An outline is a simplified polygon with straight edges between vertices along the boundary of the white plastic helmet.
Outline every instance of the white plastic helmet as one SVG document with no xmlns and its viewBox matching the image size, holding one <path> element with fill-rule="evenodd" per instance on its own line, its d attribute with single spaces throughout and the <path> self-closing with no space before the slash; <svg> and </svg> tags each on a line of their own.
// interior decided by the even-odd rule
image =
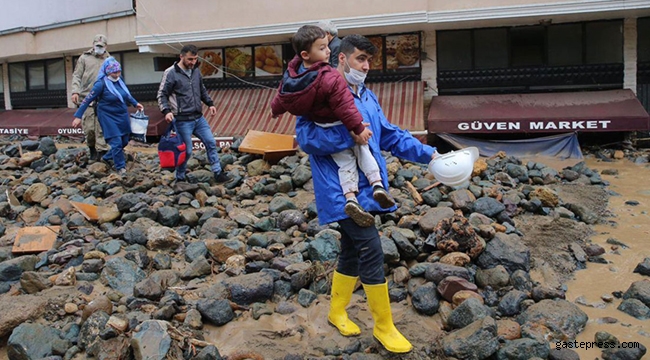
<svg viewBox="0 0 650 360">
<path fill-rule="evenodd" d="M 445 185 L 455 187 L 460 187 L 467 184 L 472 174 L 474 162 L 479 158 L 479 150 L 475 147 L 469 147 L 456 151 L 452 151 L 437 157 L 430 162 L 428 168 L 430 173 L 434 175 L 436 179 Z"/>
</svg>

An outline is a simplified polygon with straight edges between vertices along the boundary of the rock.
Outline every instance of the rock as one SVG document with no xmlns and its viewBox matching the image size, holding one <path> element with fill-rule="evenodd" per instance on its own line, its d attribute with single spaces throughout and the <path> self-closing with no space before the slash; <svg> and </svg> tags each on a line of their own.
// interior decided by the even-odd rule
<svg viewBox="0 0 650 360">
<path fill-rule="evenodd" d="M 459 277 L 453 276 L 449 276 L 445 278 L 438 284 L 437 289 L 443 298 L 450 302 L 453 302 L 453 297 L 457 292 L 462 290 L 477 291 L 476 285 L 472 283 L 465 279 Z"/>
<path fill-rule="evenodd" d="M 580 220 L 587 224 L 594 224 L 599 220 L 598 215 L 581 205 L 577 204 L 568 203 L 563 205 L 574 213 Z"/>
<path fill-rule="evenodd" d="M 246 245 L 240 241 L 232 239 L 228 240 L 206 240 L 205 243 L 209 253 L 215 260 L 221 263 L 225 263 L 228 258 L 233 255 L 245 255 Z"/>
<path fill-rule="evenodd" d="M 623 295 L 623 299 L 636 299 L 640 301 L 647 306 L 650 306 L 650 280 L 646 279 L 642 280 L 633 282 L 627 290 Z"/>
<path fill-rule="evenodd" d="M 129 295 L 133 294 L 133 288 L 135 284 L 144 279 L 146 275 L 142 269 L 138 268 L 134 262 L 119 257 L 108 259 L 102 271 L 101 276 L 102 281 L 112 288 L 119 291 L 125 295 Z"/>
<path fill-rule="evenodd" d="M 212 266 L 205 257 L 199 257 L 190 264 L 186 269 L 181 276 L 181 279 L 185 280 L 189 280 L 195 278 L 212 274 Z"/>
<path fill-rule="evenodd" d="M 532 289 L 532 297 L 534 301 L 538 302 L 545 299 L 555 299 L 557 298 L 564 299 L 565 295 L 564 291 L 550 288 L 542 286 L 538 286 Z"/>
<path fill-rule="evenodd" d="M 45 312 L 47 308 L 48 298 L 31 295 L 17 295 L 19 296 L 0 297 L 0 309 L 2 309 L 2 316 L 0 316 L 0 337 L 4 337 L 10 334 L 15 327 L 30 320 L 33 320 L 41 317 Z"/>
<path fill-rule="evenodd" d="M 431 283 L 426 283 L 416 289 L 412 295 L 412 304 L 415 310 L 420 313 L 426 315 L 430 316 L 435 314 L 438 310 L 439 306 L 439 300 L 435 284 Z"/>
<path fill-rule="evenodd" d="M 646 258 L 636 266 L 633 272 L 641 274 L 641 275 L 650 276 L 650 257 L 646 257 Z"/>
<path fill-rule="evenodd" d="M 335 261 L 337 258 L 341 250 L 340 243 L 340 235 L 338 236 L 331 232 L 326 230 L 319 233 L 312 242 L 309 243 L 307 250 L 309 257 L 312 261 L 319 261 L 323 262 L 328 261 Z"/>
<path fill-rule="evenodd" d="M 433 283 L 438 284 L 445 278 L 451 276 L 459 277 L 469 281 L 471 278 L 470 274 L 467 268 L 451 265 L 439 263 L 434 263 L 428 265 L 425 272 L 425 278 L 430 281 L 435 282 Z"/>
<path fill-rule="evenodd" d="M 511 290 L 503 297 L 498 306 L 498 310 L 501 315 L 512 317 L 520 313 L 521 309 L 521 303 L 528 298 L 527 294 L 521 291 L 517 290 Z"/>
<path fill-rule="evenodd" d="M 536 198 L 540 200 L 543 206 L 554 208 L 558 206 L 559 202 L 559 198 L 557 194 L 552 190 L 547 187 L 538 187 L 528 195 L 530 199 Z"/>
<path fill-rule="evenodd" d="M 466 253 L 458 252 L 452 252 L 443 256 L 439 261 L 439 262 L 443 264 L 447 264 L 455 266 L 463 267 L 470 263 L 471 259 Z"/>
<path fill-rule="evenodd" d="M 487 269 L 502 265 L 511 273 L 517 270 L 530 271 L 530 251 L 527 246 L 523 243 L 518 235 L 514 234 L 509 234 L 497 233 L 494 239 L 488 243 L 485 250 L 478 258 L 477 264 L 483 269 Z"/>
<path fill-rule="evenodd" d="M 454 210 L 450 208 L 446 207 L 436 207 L 428 210 L 420 219 L 418 223 L 422 231 L 426 234 L 428 234 L 432 232 L 441 220 L 452 217 L 454 214 Z"/>
<path fill-rule="evenodd" d="M 171 338 L 167 331 L 168 327 L 166 322 L 155 320 L 148 320 L 140 324 L 137 330 L 131 337 L 131 346 L 133 350 L 133 355 L 136 360 L 162 360 L 166 358 L 171 345 Z"/>
<path fill-rule="evenodd" d="M 23 195 L 23 199 L 27 202 L 32 204 L 41 202 L 47 197 L 49 193 L 49 189 L 45 184 L 41 183 L 37 183 L 32 185 L 27 189 Z"/>
<path fill-rule="evenodd" d="M 58 150 L 55 143 L 53 139 L 49 137 L 42 137 L 39 142 L 39 145 L 37 150 L 41 151 L 43 155 L 47 157 L 51 155 L 56 154 Z"/>
<path fill-rule="evenodd" d="M 588 319 L 587 315 L 579 308 L 574 304 L 562 299 L 554 300 L 542 300 L 526 309 L 522 314 L 517 317 L 518 324 L 535 323 L 545 326 L 553 332 L 554 338 L 561 336 L 561 338 L 554 340 L 571 339 L 575 339 L 576 335 L 582 331 Z"/>
<path fill-rule="evenodd" d="M 133 291 L 133 295 L 136 297 L 146 298 L 152 300 L 157 300 L 161 298 L 163 294 L 164 290 L 157 282 L 150 278 L 147 278 L 135 284 Z"/>
<path fill-rule="evenodd" d="M 521 338 L 521 329 L 520 325 L 516 322 L 512 320 L 508 319 L 503 319 L 501 320 L 497 320 L 497 331 L 499 337 L 508 340 L 513 340 Z"/>
<path fill-rule="evenodd" d="M 470 298 L 474 298 L 478 300 L 479 300 L 483 305 L 484 301 L 483 297 L 479 294 L 473 291 L 467 290 L 461 290 L 457 292 L 456 292 L 453 297 L 452 302 L 454 306 L 457 306 L 461 304 L 465 301 Z"/>
<path fill-rule="evenodd" d="M 110 317 L 109 315 L 102 311 L 97 311 L 92 314 L 82 325 L 79 333 L 78 346 L 82 349 L 87 349 L 95 340 L 104 329 Z"/>
<path fill-rule="evenodd" d="M 634 298 L 629 298 L 624 300 L 623 300 L 617 308 L 617 309 L 626 313 L 629 315 L 634 317 L 640 320 L 644 320 L 650 318 L 650 308 L 640 301 Z"/>
<path fill-rule="evenodd" d="M 549 351 L 549 355 L 548 359 L 551 360 L 580 360 L 580 356 L 573 350 L 566 348 L 559 348 L 561 349 L 554 348 Z"/>
<path fill-rule="evenodd" d="M 239 276 L 225 280 L 224 282 L 230 293 L 232 301 L 241 305 L 247 305 L 256 302 L 264 302 L 272 298 L 274 288 L 273 279 L 269 274 L 263 273 L 256 273 L 254 274 L 248 274 Z"/>
<path fill-rule="evenodd" d="M 609 349 L 603 350 L 602 355 L 604 360 L 639 360 L 643 358 L 647 350 L 645 346 L 639 343 L 637 348 L 623 348 Z"/>
<path fill-rule="evenodd" d="M 299 226 L 306 222 L 306 219 L 303 213 L 299 210 L 284 210 L 279 214 L 277 222 L 280 229 L 282 230 L 286 230 L 291 227 L 296 225 Z"/>
<path fill-rule="evenodd" d="M 484 288 L 488 285 L 494 289 L 499 289 L 508 285 L 510 281 L 510 276 L 506 268 L 502 265 L 497 265 L 496 267 L 489 269 L 478 269 L 476 273 L 476 283 L 479 287 Z"/>
<path fill-rule="evenodd" d="M 53 285 L 47 277 L 40 273 L 29 271 L 30 272 L 25 272 L 21 275 L 20 282 L 22 290 L 28 294 L 34 294 L 50 287 Z"/>
<path fill-rule="evenodd" d="M 532 282 L 528 273 L 522 270 L 516 270 L 510 277 L 510 284 L 517 290 L 525 292 L 531 292 L 533 287 Z"/>
<path fill-rule="evenodd" d="M 499 346 L 497 338 L 497 329 L 496 322 L 490 317 L 486 317 L 478 320 L 458 331 L 446 335 L 442 340 L 442 347 L 445 355 L 461 359 L 486 359 L 498 350 Z"/>
<path fill-rule="evenodd" d="M 85 306 L 82 312 L 82 321 L 84 321 L 90 317 L 90 316 L 96 312 L 101 311 L 107 314 L 112 314 L 113 310 L 113 306 L 111 301 L 108 297 L 104 295 L 100 295 Z"/>
<path fill-rule="evenodd" d="M 473 211 L 490 217 L 494 217 L 501 212 L 505 210 L 505 206 L 500 202 L 493 198 L 489 197 L 483 197 L 476 200 L 473 205 Z"/>
<path fill-rule="evenodd" d="M 61 339 L 59 330 L 39 324 L 32 324 L 24 323 L 15 328 L 8 340 L 7 345 L 7 354 L 9 359 L 22 360 L 39 359 L 54 355 L 57 349 L 67 349 L 70 345 L 68 341 Z"/>
<path fill-rule="evenodd" d="M 477 321 L 490 316 L 492 312 L 482 302 L 474 298 L 469 298 L 452 311 L 447 321 L 448 326 L 452 329 L 461 329 Z"/>
<path fill-rule="evenodd" d="M 549 355 L 550 349 L 548 342 L 539 342 L 533 339 L 522 338 L 524 339 L 519 339 L 510 341 L 497 352 L 497 360 L 526 360 L 534 358 L 546 359 Z"/>
<path fill-rule="evenodd" d="M 280 213 L 285 210 L 297 209 L 296 205 L 288 197 L 282 196 L 275 196 L 269 204 L 269 211 L 272 213 Z"/>
<path fill-rule="evenodd" d="M 197 242 L 193 242 L 186 246 L 185 251 L 185 260 L 188 262 L 192 262 L 199 258 L 205 258 L 208 252 L 208 250 L 204 242 L 200 241 L 195 241 Z"/>
<path fill-rule="evenodd" d="M 209 345 L 205 347 L 192 359 L 197 360 L 221 360 L 223 359 L 220 354 L 217 348 L 213 345 Z"/>
<path fill-rule="evenodd" d="M 147 242 L 146 247 L 150 250 L 174 249 L 178 247 L 183 243 L 183 239 L 181 235 L 173 229 L 163 226 L 156 226 L 150 227 L 147 231 Z"/>
<path fill-rule="evenodd" d="M 300 305 L 306 308 L 310 306 L 313 301 L 317 299 L 317 294 L 309 290 L 305 289 L 300 289 L 297 300 Z"/>
<path fill-rule="evenodd" d="M 214 324 L 218 326 L 224 325 L 234 319 L 234 313 L 231 308 L 229 301 L 224 299 L 218 300 L 202 299 L 197 302 L 197 309 L 205 319 Z"/>
<path fill-rule="evenodd" d="M 198 310 L 194 309 L 190 309 L 186 314 L 183 324 L 193 329 L 200 329 L 204 326 L 201 320 L 201 314 Z"/>
</svg>

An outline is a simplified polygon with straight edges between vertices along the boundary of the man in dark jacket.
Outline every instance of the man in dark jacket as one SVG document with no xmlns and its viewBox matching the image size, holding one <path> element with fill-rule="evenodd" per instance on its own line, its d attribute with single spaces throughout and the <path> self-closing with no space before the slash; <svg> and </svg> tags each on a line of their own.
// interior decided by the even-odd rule
<svg viewBox="0 0 650 360">
<path fill-rule="evenodd" d="M 217 183 L 223 183 L 232 179 L 222 171 L 215 141 L 211 128 L 203 114 L 202 102 L 207 105 L 211 116 L 216 115 L 216 108 L 203 83 L 201 74 L 196 66 L 198 58 L 198 48 L 193 45 L 186 45 L 181 49 L 180 60 L 164 71 L 157 96 L 160 109 L 165 115 L 165 120 L 169 122 L 176 121 L 176 129 L 186 145 L 186 160 L 190 159 L 192 152 L 192 135 L 196 135 L 204 145 Z M 176 181 L 186 181 L 186 161 L 176 168 Z"/>
<path fill-rule="evenodd" d="M 330 55 L 330 59 L 329 64 L 334 68 L 338 68 L 338 61 L 340 49 L 340 45 L 341 41 L 338 36 L 338 31 L 336 26 L 332 22 L 328 20 L 329 21 L 319 21 L 318 26 L 326 32 L 328 40 L 328 46 L 331 52 Z"/>
</svg>

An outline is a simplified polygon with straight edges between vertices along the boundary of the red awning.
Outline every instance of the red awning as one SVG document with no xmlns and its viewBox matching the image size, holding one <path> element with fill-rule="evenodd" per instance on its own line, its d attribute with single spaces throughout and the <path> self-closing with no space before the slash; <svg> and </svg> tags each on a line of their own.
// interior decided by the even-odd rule
<svg viewBox="0 0 650 360">
<path fill-rule="evenodd" d="M 245 135 L 248 129 L 283 134 L 295 134 L 295 117 L 289 114 L 285 114 L 277 119 L 272 119 L 270 115 L 270 103 L 276 93 L 275 89 L 256 88 L 257 89 L 211 90 L 210 95 L 214 101 L 217 111 L 217 115 L 213 117 L 209 115 L 206 108 L 204 114 L 208 120 L 213 130 L 221 137 Z M 394 124 L 408 130 L 425 130 L 425 123 L 423 117 L 423 82 L 416 82 L 382 83 L 371 84 L 367 85 L 377 96 L 387 118 Z"/>
<path fill-rule="evenodd" d="M 577 131 L 586 132 L 631 131 L 646 131 L 650 129 L 650 117 L 632 91 L 627 89 L 623 90 L 533 94 L 485 95 L 438 96 L 433 97 L 428 117 L 428 130 L 432 133 L 552 133 Z"/>
<path fill-rule="evenodd" d="M 60 108 L 62 109 L 17 110 L 12 110 L 0 112 L 0 135 L 10 135 L 15 134 L 26 135 L 35 137 L 46 136 L 55 136 L 60 135 L 74 137 L 80 137 L 84 134 L 80 128 L 73 128 L 71 125 L 76 109 Z M 166 126 L 163 115 L 157 108 L 147 107 L 147 115 L 150 116 L 148 131 L 148 136 L 157 136 L 166 130 Z"/>
</svg>

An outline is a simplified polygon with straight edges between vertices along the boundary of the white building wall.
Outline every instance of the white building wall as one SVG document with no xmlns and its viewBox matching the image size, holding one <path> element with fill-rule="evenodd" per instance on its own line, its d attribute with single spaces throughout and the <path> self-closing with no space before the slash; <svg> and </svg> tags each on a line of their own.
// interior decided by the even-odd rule
<svg viewBox="0 0 650 360">
<path fill-rule="evenodd" d="M 636 95 L 637 89 L 637 18 L 626 18 L 623 25 L 624 45 L 623 57 L 624 61 L 624 88 L 632 90 Z"/>
</svg>

